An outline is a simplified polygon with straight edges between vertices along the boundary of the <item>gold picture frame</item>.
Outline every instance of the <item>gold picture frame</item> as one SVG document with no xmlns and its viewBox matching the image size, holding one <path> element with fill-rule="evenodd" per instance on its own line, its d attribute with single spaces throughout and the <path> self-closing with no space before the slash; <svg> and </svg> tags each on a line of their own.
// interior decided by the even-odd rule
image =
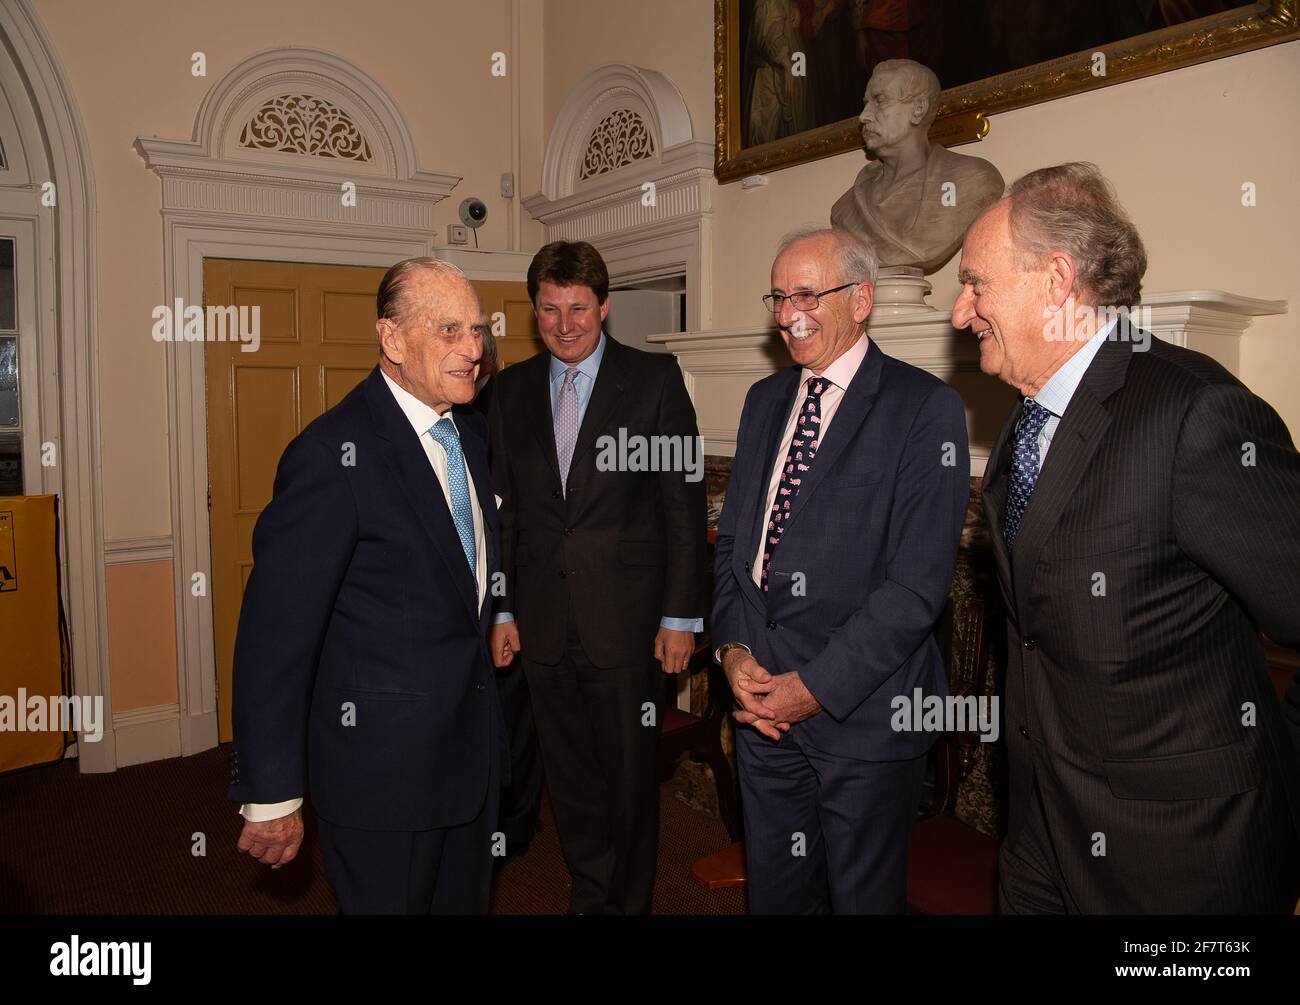
<svg viewBox="0 0 1300 1005">
<path fill-rule="evenodd" d="M 1262 0 L 1245 6 L 1132 37 L 1104 46 L 1105 74 L 1095 75 L 1094 50 L 1080 52 L 942 91 L 937 117 L 930 133 L 931 141 L 950 146 L 983 138 L 989 128 L 985 116 L 1300 38 L 1300 0 Z M 715 177 L 722 183 L 862 148 L 861 135 L 855 119 L 848 118 L 756 146 L 741 149 L 740 94 L 741 52 L 745 41 L 739 38 L 740 0 L 715 0 Z"/>
</svg>

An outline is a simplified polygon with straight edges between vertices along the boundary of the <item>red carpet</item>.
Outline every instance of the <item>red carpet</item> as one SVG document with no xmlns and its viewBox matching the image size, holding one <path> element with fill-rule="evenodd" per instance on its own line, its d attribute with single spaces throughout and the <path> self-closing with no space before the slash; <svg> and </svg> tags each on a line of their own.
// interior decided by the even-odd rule
<svg viewBox="0 0 1300 1005">
<path fill-rule="evenodd" d="M 309 816 L 307 842 L 295 863 L 275 872 L 239 854 L 235 847 L 241 823 L 236 806 L 225 798 L 228 770 L 228 746 L 194 756 L 127 768 L 105 775 L 79 775 L 74 761 L 0 777 L 0 914 L 333 914 L 334 897 L 323 875 L 313 820 Z M 675 799 L 671 782 L 661 788 L 660 852 L 653 911 L 664 914 L 741 914 L 745 897 L 741 890 L 703 890 L 690 877 L 690 862 L 730 843 L 721 822 Z M 547 803 L 543 804 L 541 828 L 526 855 L 503 866 L 494 885 L 492 914 L 563 914 L 568 903 L 568 878 Z"/>
</svg>

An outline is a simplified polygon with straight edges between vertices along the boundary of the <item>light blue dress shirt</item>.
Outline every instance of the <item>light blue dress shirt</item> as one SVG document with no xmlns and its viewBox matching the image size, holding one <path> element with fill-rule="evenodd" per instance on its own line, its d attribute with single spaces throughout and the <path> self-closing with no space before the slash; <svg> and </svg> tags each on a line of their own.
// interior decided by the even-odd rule
<svg viewBox="0 0 1300 1005">
<path fill-rule="evenodd" d="M 580 428 L 593 391 L 595 382 L 606 346 L 606 337 L 602 330 L 596 349 L 585 359 L 576 365 L 575 385 L 578 396 L 578 422 Z M 552 416 L 553 422 L 556 414 L 558 394 L 563 384 L 563 378 L 568 368 L 568 364 L 550 356 L 550 380 L 549 385 Z"/>
<path fill-rule="evenodd" d="M 1085 373 L 1102 345 L 1117 322 L 1113 319 L 1107 326 L 1097 333 L 1055 372 L 1032 399 L 1051 414 L 1039 434 L 1039 471 L 1043 468 L 1055 432 Z"/>
<path fill-rule="evenodd" d="M 603 328 L 596 349 L 586 358 L 576 365 L 575 386 L 578 394 L 579 428 L 585 416 L 606 346 L 606 338 Z M 549 386 L 552 417 L 554 423 L 558 394 L 569 366 L 551 355 L 549 374 Z M 661 628 L 699 633 L 703 631 L 703 619 L 690 619 L 662 617 Z M 501 612 L 494 617 L 494 624 L 514 620 L 513 613 Z"/>
</svg>

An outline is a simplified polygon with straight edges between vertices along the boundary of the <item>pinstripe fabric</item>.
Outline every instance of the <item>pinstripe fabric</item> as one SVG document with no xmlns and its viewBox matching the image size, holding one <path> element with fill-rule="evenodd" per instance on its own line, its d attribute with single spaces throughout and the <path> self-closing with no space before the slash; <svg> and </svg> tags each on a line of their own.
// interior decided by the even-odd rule
<svg viewBox="0 0 1300 1005">
<path fill-rule="evenodd" d="M 989 462 L 983 497 L 1009 616 L 1006 721 L 1012 771 L 1011 816 L 1002 867 L 1014 869 L 1020 831 L 1039 803 L 1065 885 L 1061 902 L 1084 912 L 1291 911 L 1300 888 L 1300 708 L 1281 709 L 1267 680 L 1259 630 L 1288 646 L 1300 644 L 1300 460 L 1278 415 L 1210 358 L 1153 339 L 1145 354 L 1120 341 L 1103 344 L 1065 412 L 1010 554 L 1001 533 L 1007 491 L 1008 439 L 1021 410 L 1012 413 Z"/>
</svg>

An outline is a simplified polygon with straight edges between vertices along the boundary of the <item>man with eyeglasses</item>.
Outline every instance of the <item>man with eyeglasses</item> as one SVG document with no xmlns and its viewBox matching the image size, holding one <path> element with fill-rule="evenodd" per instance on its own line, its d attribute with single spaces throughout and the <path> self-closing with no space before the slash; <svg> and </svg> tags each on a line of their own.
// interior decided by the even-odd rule
<svg viewBox="0 0 1300 1005">
<path fill-rule="evenodd" d="M 273 498 L 258 519 L 253 538 L 254 566 L 243 598 L 234 659 L 231 798 L 244 804 L 240 849 L 276 869 L 294 860 L 303 838 L 302 806 L 309 775 L 325 867 L 341 913 L 487 913 L 500 786 L 506 760 L 505 733 L 487 641 L 488 584 L 499 567 L 499 525 L 488 463 L 486 420 L 470 408 L 485 330 L 480 299 L 461 269 L 420 257 L 400 262 L 386 273 L 377 292 L 378 366 L 351 393 L 305 428 L 286 448 L 277 471 Z"/>
<path fill-rule="evenodd" d="M 749 906 L 754 913 L 901 913 L 906 907 L 906 852 L 928 754 L 937 734 L 896 730 L 898 698 L 947 694 L 943 660 L 933 632 L 949 590 L 969 493 L 969 463 L 964 408 L 959 395 L 938 378 L 884 354 L 865 334 L 877 269 L 873 254 L 843 230 L 800 231 L 784 239 L 773 266 L 768 304 L 795 365 L 754 384 L 744 404 L 731 474 L 717 535 L 713 621 L 715 652 L 738 702 L 736 742 L 744 809 Z"/>
</svg>

